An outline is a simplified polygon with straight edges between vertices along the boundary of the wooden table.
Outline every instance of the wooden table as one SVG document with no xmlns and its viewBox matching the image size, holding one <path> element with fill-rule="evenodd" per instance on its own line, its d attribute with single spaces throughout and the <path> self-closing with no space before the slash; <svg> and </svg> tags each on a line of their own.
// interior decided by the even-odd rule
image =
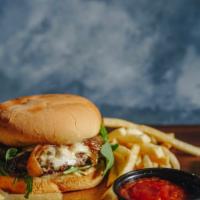
<svg viewBox="0 0 200 200">
<path fill-rule="evenodd" d="M 175 133 L 176 137 L 184 141 L 195 145 L 200 146 L 200 126 L 152 126 L 154 127 L 168 133 Z M 105 190 L 105 184 L 103 183 L 96 187 L 96 188 L 79 192 L 75 192 L 69 193 L 64 195 L 64 199 L 69 200 L 98 200 L 101 195 Z M 175 152 L 181 164 L 181 169 L 190 172 L 195 173 L 200 175 L 200 157 L 197 157 L 186 154 L 182 152 L 176 151 Z"/>
</svg>

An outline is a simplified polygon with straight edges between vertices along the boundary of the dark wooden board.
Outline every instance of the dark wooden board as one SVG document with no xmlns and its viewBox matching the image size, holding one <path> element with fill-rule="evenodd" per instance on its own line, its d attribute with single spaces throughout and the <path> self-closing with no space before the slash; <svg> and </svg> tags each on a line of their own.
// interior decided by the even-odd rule
<svg viewBox="0 0 200 200">
<path fill-rule="evenodd" d="M 151 126 L 168 133 L 175 133 L 176 137 L 177 138 L 189 143 L 199 146 L 200 146 L 200 126 Z M 97 187 L 92 189 L 79 192 L 75 192 L 69 193 L 64 195 L 64 199 L 69 200 L 97 200 L 105 190 L 105 183 L 103 183 L 98 186 Z M 195 173 L 200 175 L 200 157 L 196 157 L 191 155 L 186 154 L 182 152 L 174 150 L 176 151 L 174 151 L 178 158 L 181 164 L 181 169 L 190 172 Z"/>
</svg>

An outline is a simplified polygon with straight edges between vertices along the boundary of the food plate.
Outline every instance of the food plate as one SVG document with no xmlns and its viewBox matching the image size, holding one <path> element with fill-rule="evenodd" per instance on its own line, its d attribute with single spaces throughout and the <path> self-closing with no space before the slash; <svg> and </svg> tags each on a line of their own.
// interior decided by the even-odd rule
<svg viewBox="0 0 200 200">
<path fill-rule="evenodd" d="M 92 189 L 82 191 L 74 192 L 67 193 L 63 195 L 59 194 L 47 194 L 42 196 L 44 197 L 45 195 L 45 199 L 58 200 L 64 199 L 65 200 L 95 200 L 99 199 L 100 200 L 102 195 L 103 195 L 108 188 L 106 186 L 107 182 L 106 178 L 101 184 L 96 187 Z M 161 130 L 167 133 L 171 133 L 175 133 L 176 138 L 177 138 L 188 143 L 198 146 L 200 146 L 200 126 L 154 126 L 156 129 Z M 174 152 L 180 162 L 182 170 L 186 171 L 200 175 L 200 156 L 194 156 L 190 154 L 183 153 L 183 152 L 178 150 L 178 151 L 172 148 L 172 152 Z M 16 195 L 10 195 L 8 198 L 10 200 L 19 199 L 23 199 L 21 194 L 20 198 L 17 198 L 20 196 Z M 41 195 L 36 195 L 32 198 L 30 194 L 30 199 L 34 199 L 34 200 L 41 199 Z M 109 132 L 112 131 L 112 126 L 113 125 L 109 126 Z M 182 143 L 179 143 L 179 148 L 182 148 Z M 105 200 L 115 200 L 116 198 L 114 199 L 108 198 Z M 7 200 L 6 196 L 4 196 L 6 197 L 2 199 Z M 198 148 L 197 153 L 200 152 Z M 0 200 L 1 198 L 1 193 L 0 195 Z M 194 153 L 194 155 L 198 155 L 196 154 Z M 194 151 L 195 153 L 195 148 Z"/>
<path fill-rule="evenodd" d="M 175 133 L 176 137 L 177 138 L 194 145 L 199 146 L 200 146 L 200 126 L 183 126 L 179 125 L 181 126 L 152 126 L 154 127 L 165 132 L 170 133 Z M 105 181 L 97 187 L 92 189 L 81 192 L 75 192 L 69 193 L 64 195 L 64 200 L 96 200 L 107 190 Z M 180 151 L 175 150 L 171 150 L 177 155 L 178 160 L 179 160 L 181 165 L 181 169 L 188 172 L 193 173 L 200 175 L 200 157 L 193 156 L 189 154 L 184 153 Z"/>
</svg>

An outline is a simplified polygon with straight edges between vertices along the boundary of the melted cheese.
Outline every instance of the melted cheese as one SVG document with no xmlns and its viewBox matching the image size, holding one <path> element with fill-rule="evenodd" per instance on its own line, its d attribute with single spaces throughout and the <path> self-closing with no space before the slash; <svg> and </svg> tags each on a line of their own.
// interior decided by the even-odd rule
<svg viewBox="0 0 200 200">
<path fill-rule="evenodd" d="M 75 153 L 80 153 L 78 152 L 85 153 L 88 155 L 92 154 L 91 153 L 89 147 L 81 143 L 75 143 L 75 144 L 71 146 L 70 150 Z"/>
<path fill-rule="evenodd" d="M 48 166 L 50 164 L 55 170 L 59 170 L 59 168 L 65 165 L 73 166 L 77 164 L 77 160 L 76 155 L 78 153 L 84 153 L 90 156 L 91 154 L 89 147 L 81 143 L 77 143 L 70 146 L 66 146 L 62 145 L 63 146 L 57 146 L 49 145 L 47 149 L 41 154 L 40 159 L 40 163 L 42 167 Z"/>
</svg>

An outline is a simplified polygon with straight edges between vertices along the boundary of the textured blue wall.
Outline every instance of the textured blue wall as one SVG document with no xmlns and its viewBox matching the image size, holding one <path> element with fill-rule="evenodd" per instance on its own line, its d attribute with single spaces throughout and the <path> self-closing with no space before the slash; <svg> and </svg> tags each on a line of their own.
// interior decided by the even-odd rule
<svg viewBox="0 0 200 200">
<path fill-rule="evenodd" d="M 156 0 L 152 1 L 146 0 L 115 0 L 111 1 L 91 0 L 63 0 L 59 1 L 51 0 L 26 0 L 4 1 L 0 0 L 0 101 L 19 96 L 40 93 L 54 93 L 63 92 L 80 94 L 93 100 L 101 109 L 104 115 L 127 118 L 137 122 L 161 124 L 200 124 L 200 0 Z"/>
</svg>

